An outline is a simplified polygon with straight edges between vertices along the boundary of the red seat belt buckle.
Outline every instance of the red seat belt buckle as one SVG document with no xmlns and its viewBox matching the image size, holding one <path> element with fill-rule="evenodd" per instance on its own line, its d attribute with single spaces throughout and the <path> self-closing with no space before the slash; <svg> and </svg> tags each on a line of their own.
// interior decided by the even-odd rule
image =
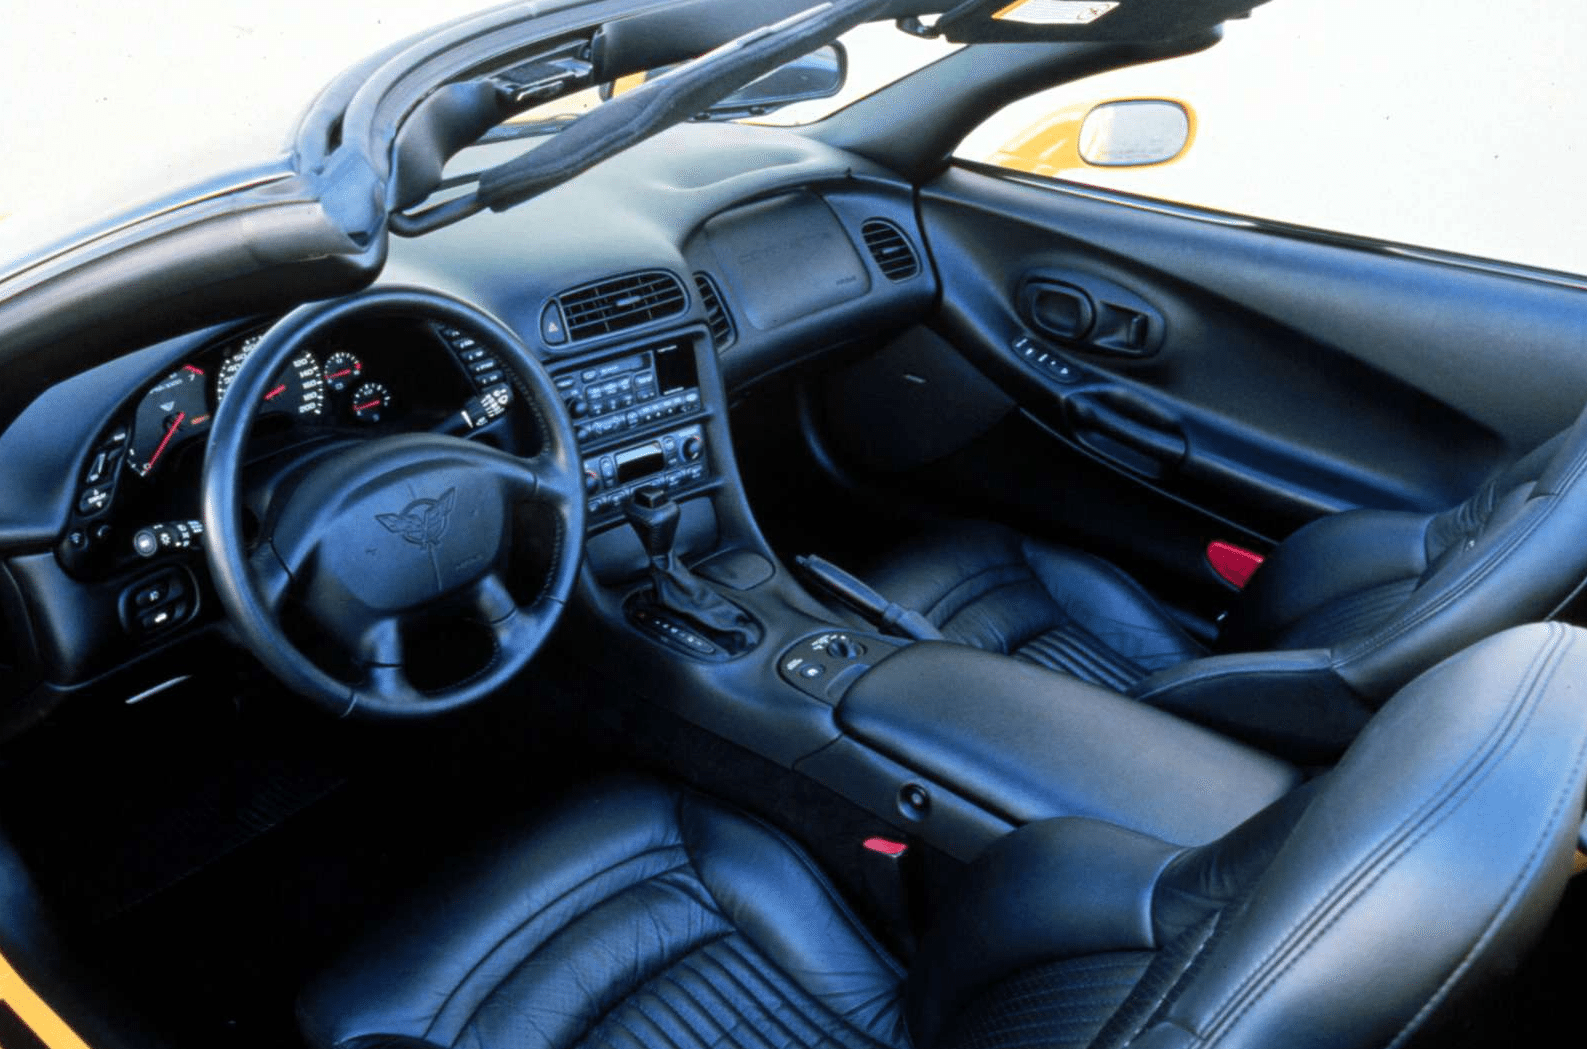
<svg viewBox="0 0 1587 1049">
<path fill-rule="evenodd" d="M 1263 556 L 1252 551 L 1224 541 L 1211 541 L 1206 550 L 1207 561 L 1220 578 L 1238 589 L 1243 589 L 1251 577 L 1265 560 Z"/>
</svg>

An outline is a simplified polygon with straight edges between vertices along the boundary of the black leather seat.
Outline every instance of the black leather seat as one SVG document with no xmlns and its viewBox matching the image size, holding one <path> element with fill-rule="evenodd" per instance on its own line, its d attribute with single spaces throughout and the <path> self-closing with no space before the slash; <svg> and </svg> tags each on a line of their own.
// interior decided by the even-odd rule
<svg viewBox="0 0 1587 1049">
<path fill-rule="evenodd" d="M 968 868 L 907 973 L 876 944 L 797 847 L 766 825 L 705 798 L 651 781 L 608 782 L 543 822 L 523 827 L 449 871 L 304 993 L 299 1011 L 308 1041 L 321 1049 L 648 1046 L 668 1049 L 1085 1046 L 1380 1046 L 1427 1027 L 1449 1003 L 1484 987 L 1546 923 L 1569 875 L 1583 806 L 1587 739 L 1587 633 L 1555 625 L 1520 628 L 1464 653 L 1415 682 L 1382 711 L 1338 766 L 1211 845 L 1186 849 L 1088 818 L 1035 822 L 1001 839 Z"/>
<path fill-rule="evenodd" d="M 1421 671 L 1467 645 L 1506 627 L 1548 617 L 1587 579 L 1587 420 L 1586 413 L 1574 426 L 1518 461 L 1458 506 L 1438 514 L 1359 510 L 1336 514 L 1303 527 L 1278 546 L 1238 598 L 1213 647 L 1198 643 L 1140 584 L 1104 560 L 980 522 L 949 527 L 894 552 L 865 579 L 890 600 L 922 612 L 950 640 L 1018 657 L 1129 695 L 1292 757 L 1314 759 L 1338 753 L 1381 702 Z"/>
</svg>

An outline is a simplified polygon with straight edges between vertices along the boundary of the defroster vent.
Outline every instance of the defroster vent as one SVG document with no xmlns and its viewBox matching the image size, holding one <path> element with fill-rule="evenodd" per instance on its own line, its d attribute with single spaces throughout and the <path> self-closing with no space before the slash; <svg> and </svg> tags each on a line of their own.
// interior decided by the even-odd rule
<svg viewBox="0 0 1587 1049">
<path fill-rule="evenodd" d="M 683 313 L 687 307 L 687 296 L 681 283 L 672 273 L 657 270 L 632 273 L 606 279 L 565 291 L 557 297 L 569 338 L 574 341 L 624 330 Z"/>
<path fill-rule="evenodd" d="M 710 331 L 714 348 L 719 352 L 727 348 L 734 341 L 736 333 L 734 323 L 714 279 L 706 272 L 695 272 L 693 277 L 699 293 Z"/>
<path fill-rule="evenodd" d="M 919 262 L 914 250 L 900 228 L 888 220 L 873 218 L 863 223 L 861 231 L 867 248 L 884 275 L 890 280 L 901 281 L 914 276 L 919 272 Z"/>
</svg>

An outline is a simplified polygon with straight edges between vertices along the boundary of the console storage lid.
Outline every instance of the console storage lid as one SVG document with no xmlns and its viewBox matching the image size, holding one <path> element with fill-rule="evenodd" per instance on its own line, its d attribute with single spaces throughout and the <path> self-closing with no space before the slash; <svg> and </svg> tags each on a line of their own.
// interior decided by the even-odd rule
<svg viewBox="0 0 1587 1049">
<path fill-rule="evenodd" d="M 852 738 L 1017 824 L 1055 816 L 1084 816 L 1135 829 L 1177 844 L 1196 845 L 1217 839 L 1301 782 L 1300 771 L 1280 760 L 1152 707 L 1014 658 L 943 642 L 918 642 L 886 658 L 856 681 L 836 710 L 841 727 Z"/>
</svg>

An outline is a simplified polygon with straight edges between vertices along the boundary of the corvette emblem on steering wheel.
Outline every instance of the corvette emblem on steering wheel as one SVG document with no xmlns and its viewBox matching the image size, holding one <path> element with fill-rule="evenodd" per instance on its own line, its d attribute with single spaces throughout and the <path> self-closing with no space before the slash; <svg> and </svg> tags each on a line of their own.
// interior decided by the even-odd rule
<svg viewBox="0 0 1587 1049">
<path fill-rule="evenodd" d="M 438 546 L 446 531 L 450 514 L 455 504 L 455 486 L 436 499 L 417 499 L 407 505 L 400 514 L 376 514 L 376 520 L 389 531 L 402 536 L 405 541 L 428 550 Z"/>
</svg>

